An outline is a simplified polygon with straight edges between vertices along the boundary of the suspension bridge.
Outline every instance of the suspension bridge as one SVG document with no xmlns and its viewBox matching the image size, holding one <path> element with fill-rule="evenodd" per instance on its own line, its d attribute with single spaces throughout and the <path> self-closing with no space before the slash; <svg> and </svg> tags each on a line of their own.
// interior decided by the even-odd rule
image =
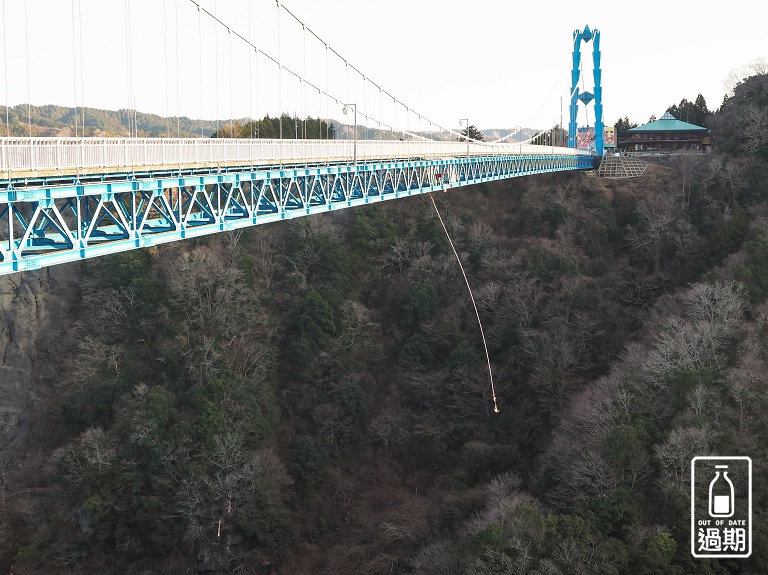
<svg viewBox="0 0 768 575">
<path fill-rule="evenodd" d="M 240 33 L 195 0 L 176 0 L 176 39 L 179 43 L 179 2 L 189 7 L 197 18 L 202 42 L 204 21 L 226 33 L 231 55 L 234 40 L 244 47 L 248 57 L 270 65 L 277 80 L 277 110 L 288 94 L 299 94 L 302 113 L 310 114 L 309 98 L 317 98 L 316 116 L 331 118 L 330 108 L 353 114 L 342 127 L 347 139 L 185 138 L 141 138 L 137 128 L 129 137 L 86 137 L 87 125 L 83 106 L 73 119 L 75 137 L 41 137 L 33 133 L 30 106 L 28 136 L 11 136 L 6 104 L 6 135 L 0 138 L 0 275 L 8 274 L 252 226 L 501 179 L 553 172 L 594 169 L 600 155 L 574 147 L 575 106 L 590 102 L 578 91 L 580 42 L 595 39 L 596 93 L 599 99 L 599 31 L 574 32 L 574 70 L 572 74 L 570 139 L 559 146 L 510 141 L 510 135 L 493 142 L 478 141 L 426 120 L 349 63 L 277 0 L 277 11 L 300 23 L 303 36 L 312 35 L 326 56 L 326 84 L 307 74 L 306 55 L 303 72 L 289 66 L 276 57 L 254 42 L 250 33 Z M 333 94 L 329 58 L 341 59 L 346 75 L 351 68 L 362 80 L 362 102 L 351 103 Z M 77 101 L 76 0 L 71 0 L 75 97 Z M 134 63 L 130 61 L 131 47 L 128 43 L 128 85 Z M 383 102 L 392 102 L 392 113 L 385 114 Z M 230 78 L 238 60 L 230 55 Z M 200 81 L 205 76 L 200 48 Z M 84 76 L 81 46 L 80 81 Z M 125 3 L 130 31 L 129 0 Z M 9 82 L 6 53 L 6 95 Z M 248 82 L 270 84 L 256 77 Z M 176 67 L 182 67 L 177 47 Z M 285 78 L 293 79 L 293 92 Z M 421 129 L 412 128 L 416 118 Z"/>
</svg>

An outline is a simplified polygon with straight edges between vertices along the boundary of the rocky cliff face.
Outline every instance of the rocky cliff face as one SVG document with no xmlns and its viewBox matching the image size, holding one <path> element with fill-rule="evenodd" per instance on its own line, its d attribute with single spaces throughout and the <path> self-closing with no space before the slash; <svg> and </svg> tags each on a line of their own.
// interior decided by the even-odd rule
<svg viewBox="0 0 768 575">
<path fill-rule="evenodd" d="M 78 292 L 79 265 L 71 264 L 29 272 L 0 277 L 0 469 L 7 471 L 11 468 L 28 433 L 34 423 L 40 404 L 40 391 L 45 384 L 52 382 L 55 366 L 47 359 L 53 356 L 53 350 L 61 339 L 56 336 L 64 331 L 70 321 L 68 311 L 76 304 Z"/>
</svg>

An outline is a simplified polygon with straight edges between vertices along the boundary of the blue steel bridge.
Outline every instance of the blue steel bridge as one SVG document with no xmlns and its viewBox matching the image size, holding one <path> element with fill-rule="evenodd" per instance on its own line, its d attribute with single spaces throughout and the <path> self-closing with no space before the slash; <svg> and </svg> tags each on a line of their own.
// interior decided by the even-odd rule
<svg viewBox="0 0 768 575">
<path fill-rule="evenodd" d="M 570 148 L 501 143 L 413 141 L 283 140 L 196 139 L 109 139 L 1 138 L 0 147 L 0 274 L 7 274 L 261 224 L 517 176 L 594 168 L 595 157 L 586 151 Z"/>
<path fill-rule="evenodd" d="M 594 169 L 603 147 L 600 141 L 597 154 L 575 148 L 575 105 L 589 102 L 579 93 L 580 59 L 576 57 L 581 42 L 594 38 L 597 55 L 599 31 L 574 32 L 574 61 L 569 146 L 557 147 L 505 142 L 480 142 L 452 133 L 453 141 L 434 141 L 373 117 L 364 107 L 360 112 L 368 126 L 403 135 L 403 139 L 373 140 L 358 137 L 357 104 L 344 104 L 326 88 L 321 88 L 262 51 L 193 0 L 199 18 L 205 15 L 241 40 L 257 54 L 278 64 L 280 73 L 297 77 L 303 94 L 313 90 L 327 102 L 355 110 L 354 139 L 334 140 L 200 138 L 106 138 L 0 137 L 0 275 L 24 271 L 241 228 L 502 179 L 553 172 Z M 363 81 L 383 98 L 398 106 L 403 104 L 360 72 Z M 345 69 L 359 71 L 344 60 Z M 327 58 L 329 46 L 323 42 Z M 278 0 L 278 13 L 284 9 Z"/>
</svg>

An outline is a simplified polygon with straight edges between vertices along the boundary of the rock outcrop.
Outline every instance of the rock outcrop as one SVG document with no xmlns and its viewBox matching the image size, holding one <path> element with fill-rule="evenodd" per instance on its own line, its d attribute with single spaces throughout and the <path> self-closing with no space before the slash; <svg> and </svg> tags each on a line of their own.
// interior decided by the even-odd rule
<svg viewBox="0 0 768 575">
<path fill-rule="evenodd" d="M 39 394 L 42 386 L 51 382 L 55 367 L 49 360 L 60 340 L 57 336 L 70 321 L 68 312 L 77 301 L 80 266 L 76 263 L 0 277 L 0 469 L 8 471 L 15 461 L 33 423 L 40 405 Z"/>
</svg>

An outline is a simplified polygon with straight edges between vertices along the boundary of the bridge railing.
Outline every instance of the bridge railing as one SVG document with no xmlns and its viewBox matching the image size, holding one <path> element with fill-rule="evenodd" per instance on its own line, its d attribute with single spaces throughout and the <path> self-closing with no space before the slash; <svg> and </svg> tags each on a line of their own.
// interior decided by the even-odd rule
<svg viewBox="0 0 768 575">
<path fill-rule="evenodd" d="M 39 174 L 75 173 L 79 170 L 112 172 L 162 168 L 229 165 L 270 165 L 343 162 L 377 160 L 499 155 L 535 155 L 548 154 L 571 155 L 589 155 L 588 152 L 567 148 L 521 144 L 446 141 L 398 140 L 307 140 L 190 138 L 180 139 L 147 138 L 0 138 L 0 179 L 9 179 Z"/>
</svg>

